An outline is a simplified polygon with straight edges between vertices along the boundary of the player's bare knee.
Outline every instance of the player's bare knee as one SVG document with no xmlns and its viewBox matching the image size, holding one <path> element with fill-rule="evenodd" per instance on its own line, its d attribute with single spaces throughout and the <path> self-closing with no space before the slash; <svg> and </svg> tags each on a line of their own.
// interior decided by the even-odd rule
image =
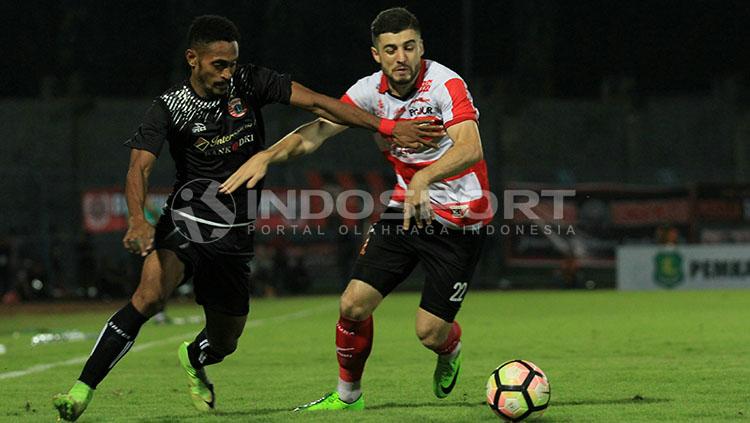
<svg viewBox="0 0 750 423">
<path fill-rule="evenodd" d="M 342 296 L 341 300 L 340 309 L 340 315 L 347 319 L 357 321 L 361 321 L 367 319 L 370 315 L 372 311 L 366 304 L 363 304 L 350 297 Z"/>
</svg>

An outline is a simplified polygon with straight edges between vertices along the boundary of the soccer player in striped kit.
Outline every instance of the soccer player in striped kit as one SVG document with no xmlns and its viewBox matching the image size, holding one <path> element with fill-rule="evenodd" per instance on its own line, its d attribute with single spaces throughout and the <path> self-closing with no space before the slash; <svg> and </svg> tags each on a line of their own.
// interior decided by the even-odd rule
<svg viewBox="0 0 750 423">
<path fill-rule="evenodd" d="M 339 367 L 338 390 L 296 410 L 359 410 L 364 408 L 361 381 L 364 367 L 372 346 L 374 327 L 372 313 L 386 296 L 407 277 L 419 262 L 427 273 L 416 318 L 416 334 L 423 345 L 437 353 L 437 363 L 433 377 L 433 392 L 439 398 L 444 398 L 454 389 L 461 365 L 461 328 L 455 318 L 469 286 L 486 234 L 482 229 L 492 218 L 487 174 L 477 123 L 479 114 L 464 82 L 459 75 L 439 63 L 422 58 L 424 49 L 417 18 L 404 8 L 393 8 L 381 12 L 372 23 L 372 55 L 381 70 L 358 81 L 347 91 L 342 100 L 379 116 L 401 121 L 443 122 L 447 135 L 434 138 L 432 145 L 417 148 L 401 147 L 389 141 L 389 137 L 375 136 L 379 146 L 396 173 L 397 182 L 386 211 L 371 229 L 354 266 L 351 280 L 341 297 L 335 342 Z M 265 174 L 269 164 L 312 152 L 326 139 L 347 128 L 321 118 L 299 128 L 265 151 L 258 153 L 222 184 L 222 190 L 229 192 L 244 186 L 253 187 Z"/>
<path fill-rule="evenodd" d="M 203 306 L 206 319 L 205 327 L 192 342 L 184 342 L 178 349 L 179 360 L 188 378 L 192 402 L 201 412 L 215 408 L 215 389 L 206 375 L 204 367 L 220 362 L 235 350 L 249 311 L 250 261 L 253 255 L 252 198 L 249 190 L 239 189 L 232 195 L 218 194 L 219 184 L 263 148 L 265 135 L 261 107 L 274 103 L 290 104 L 331 119 L 397 136 L 406 145 L 419 146 L 420 136 L 442 133 L 442 127 L 421 128 L 416 124 L 383 119 L 310 90 L 293 81 L 290 76 L 251 64 L 238 64 L 239 32 L 232 22 L 223 17 L 208 15 L 196 18 L 189 31 L 186 60 L 191 69 L 190 77 L 158 97 L 147 112 L 143 123 L 126 145 L 131 148 L 130 165 L 127 176 L 126 194 L 129 211 L 129 228 L 123 240 L 126 249 L 145 257 L 140 283 L 130 301 L 107 321 L 78 379 L 67 393 L 55 396 L 53 403 L 62 419 L 75 421 L 87 408 L 97 386 L 132 346 L 142 325 L 162 308 L 174 289 L 187 278 L 192 276 L 197 302 Z M 166 141 L 176 165 L 175 184 L 161 218 L 155 228 L 145 220 L 143 212 L 149 174 Z"/>
</svg>

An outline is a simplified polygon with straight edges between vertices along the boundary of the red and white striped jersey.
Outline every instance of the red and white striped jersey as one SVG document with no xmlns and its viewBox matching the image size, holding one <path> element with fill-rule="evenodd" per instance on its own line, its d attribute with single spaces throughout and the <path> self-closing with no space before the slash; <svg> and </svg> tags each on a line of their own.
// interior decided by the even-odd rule
<svg viewBox="0 0 750 423">
<path fill-rule="evenodd" d="M 386 76 L 380 71 L 361 79 L 351 87 L 341 99 L 346 102 L 381 117 L 397 120 L 440 120 L 446 128 L 467 120 L 478 120 L 479 114 L 465 83 L 457 73 L 434 61 L 422 60 L 420 72 L 415 83 L 416 89 L 408 98 L 400 99 L 390 94 Z M 431 184 L 429 188 L 430 199 L 438 221 L 449 228 L 478 228 L 492 220 L 489 197 L 489 186 L 486 164 L 483 160 L 460 173 Z M 447 135 L 437 142 L 439 148 L 426 147 L 419 149 L 402 148 L 390 142 L 390 149 L 383 152 L 386 158 L 393 166 L 397 179 L 393 194 L 390 199 L 389 207 L 403 208 L 405 192 L 412 177 L 416 172 L 438 160 L 454 143 Z"/>
</svg>

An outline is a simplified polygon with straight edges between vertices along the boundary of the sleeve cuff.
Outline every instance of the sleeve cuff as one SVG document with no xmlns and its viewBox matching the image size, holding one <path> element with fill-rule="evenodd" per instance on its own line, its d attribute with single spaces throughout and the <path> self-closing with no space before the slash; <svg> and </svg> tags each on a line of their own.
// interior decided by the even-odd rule
<svg viewBox="0 0 750 423">
<path fill-rule="evenodd" d="M 472 113 L 471 114 L 467 114 L 456 116 L 451 120 L 447 122 L 444 123 L 444 127 L 447 128 L 459 123 L 470 120 L 478 121 L 476 114 Z"/>
</svg>

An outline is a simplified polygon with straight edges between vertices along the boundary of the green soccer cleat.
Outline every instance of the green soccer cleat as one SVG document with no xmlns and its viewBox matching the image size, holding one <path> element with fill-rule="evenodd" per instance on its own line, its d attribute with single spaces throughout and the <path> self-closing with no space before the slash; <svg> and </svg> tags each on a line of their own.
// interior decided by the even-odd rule
<svg viewBox="0 0 750 423">
<path fill-rule="evenodd" d="M 437 363 L 433 378 L 433 387 L 436 397 L 441 398 L 441 399 L 447 397 L 452 391 L 457 381 L 459 374 L 462 360 L 460 350 L 453 360 L 445 360 L 438 355 Z"/>
<path fill-rule="evenodd" d="M 53 397 L 53 404 L 59 414 L 58 420 L 76 421 L 87 407 L 93 396 L 94 390 L 84 383 L 77 380 L 73 386 L 67 394 L 58 394 Z"/>
<path fill-rule="evenodd" d="M 301 411 L 338 410 L 348 410 L 357 411 L 365 409 L 364 395 L 360 395 L 358 399 L 352 403 L 347 403 L 340 399 L 337 392 L 332 392 L 317 400 L 307 404 L 298 407 L 292 410 L 296 412 Z"/>
<path fill-rule="evenodd" d="M 180 364 L 187 374 L 189 382 L 188 386 L 192 402 L 196 409 L 203 412 L 211 411 L 215 405 L 215 400 L 214 387 L 207 377 L 204 369 L 195 370 L 190 362 L 187 349 L 189 342 L 183 342 L 178 349 L 178 356 Z"/>
</svg>

